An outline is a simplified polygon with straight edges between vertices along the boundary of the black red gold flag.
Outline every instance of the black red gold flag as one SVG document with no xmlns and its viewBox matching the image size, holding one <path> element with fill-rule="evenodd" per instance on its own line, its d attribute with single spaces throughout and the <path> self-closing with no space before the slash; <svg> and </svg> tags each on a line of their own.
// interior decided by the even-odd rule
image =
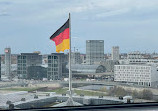
<svg viewBox="0 0 158 111">
<path fill-rule="evenodd" d="M 56 48 L 56 52 L 60 53 L 58 52 L 63 51 L 64 53 L 64 50 L 69 49 L 70 49 L 70 44 L 69 46 L 70 42 L 69 44 L 70 40 L 68 39 L 70 39 L 69 30 L 69 19 L 68 19 L 63 26 L 60 27 L 50 38 L 51 40 L 55 42 Z"/>
</svg>

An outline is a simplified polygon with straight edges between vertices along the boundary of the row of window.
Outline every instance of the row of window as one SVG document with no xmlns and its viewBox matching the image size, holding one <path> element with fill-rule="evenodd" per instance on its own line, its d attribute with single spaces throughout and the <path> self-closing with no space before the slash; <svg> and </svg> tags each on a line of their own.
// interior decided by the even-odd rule
<svg viewBox="0 0 158 111">
<path fill-rule="evenodd" d="M 48 60 L 48 63 L 53 63 L 58 64 L 58 60 Z"/>
<path fill-rule="evenodd" d="M 58 71 L 58 68 L 48 68 L 48 71 Z"/>
<path fill-rule="evenodd" d="M 18 56 L 18 59 L 26 59 L 26 56 Z"/>
<path fill-rule="evenodd" d="M 18 64 L 21 63 L 26 63 L 26 60 L 18 60 Z"/>
<path fill-rule="evenodd" d="M 48 64 L 48 67 L 58 67 L 58 64 Z"/>
<path fill-rule="evenodd" d="M 25 67 L 27 65 L 25 64 L 18 64 L 18 67 Z"/>
<path fill-rule="evenodd" d="M 53 75 L 58 75 L 58 72 L 48 72 L 47 74 L 48 76 Z"/>
<path fill-rule="evenodd" d="M 145 70 L 143 69 L 149 70 L 150 70 L 150 69 L 149 65 L 148 67 L 136 66 L 115 66 L 115 69 L 141 69 Z"/>
<path fill-rule="evenodd" d="M 24 71 L 17 71 L 17 74 L 26 74 L 28 72 Z"/>
<path fill-rule="evenodd" d="M 132 74 L 150 74 L 150 71 L 141 71 L 143 70 L 137 71 L 139 70 L 135 71 L 116 71 L 115 69 L 115 73 L 119 74 L 123 73 Z"/>
<path fill-rule="evenodd" d="M 134 77 L 128 76 L 129 77 L 125 76 L 115 76 L 116 80 L 118 78 L 122 79 L 120 78 L 124 79 L 122 78 L 126 79 L 124 78 L 129 79 L 133 79 L 133 80 L 137 79 L 144 80 L 142 79 L 146 80 L 149 80 L 151 78 L 149 77 L 142 77 L 144 76 L 140 77 L 142 76 L 138 77 Z"/>
<path fill-rule="evenodd" d="M 129 79 L 124 78 L 118 79 L 120 78 L 116 78 L 115 81 L 122 81 L 135 82 L 149 82 L 149 79 L 133 79 L 127 78 Z"/>
<path fill-rule="evenodd" d="M 58 59 L 58 56 L 48 56 L 48 60 L 51 59 Z"/>
<path fill-rule="evenodd" d="M 18 70 L 26 70 L 26 67 L 18 67 Z"/>
<path fill-rule="evenodd" d="M 151 75 L 149 74 L 142 74 L 144 75 L 140 74 L 133 74 L 121 73 L 115 73 L 116 76 L 119 76 L 117 75 L 122 76 L 145 76 L 149 77 Z"/>
</svg>

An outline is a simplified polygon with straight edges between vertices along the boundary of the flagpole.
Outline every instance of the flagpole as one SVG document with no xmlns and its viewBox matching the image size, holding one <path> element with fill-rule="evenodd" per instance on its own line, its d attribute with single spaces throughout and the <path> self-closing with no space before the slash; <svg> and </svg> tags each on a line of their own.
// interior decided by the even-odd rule
<svg viewBox="0 0 158 111">
<path fill-rule="evenodd" d="M 69 95 L 71 99 L 72 97 L 72 80 L 71 67 L 71 25 L 70 12 L 69 15 L 69 36 L 70 34 L 69 45 L 70 49 L 69 50 Z"/>
</svg>

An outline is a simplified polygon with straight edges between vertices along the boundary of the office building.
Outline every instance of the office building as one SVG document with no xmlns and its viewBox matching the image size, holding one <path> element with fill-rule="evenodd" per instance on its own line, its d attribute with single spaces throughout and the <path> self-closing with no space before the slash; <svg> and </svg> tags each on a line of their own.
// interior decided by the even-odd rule
<svg viewBox="0 0 158 111">
<path fill-rule="evenodd" d="M 119 60 L 119 63 L 122 64 L 140 64 L 138 65 L 145 64 L 154 63 L 158 63 L 158 59 L 122 59 L 124 60 Z"/>
<path fill-rule="evenodd" d="M 66 58 L 65 60 L 66 55 L 65 57 L 64 53 L 53 53 L 50 55 L 48 55 L 48 64 L 47 75 L 47 79 L 50 80 L 60 80 L 61 79 L 64 67 L 64 63 L 66 68 L 66 66 L 65 62 Z"/>
<path fill-rule="evenodd" d="M 27 79 L 28 69 L 27 71 L 28 67 L 33 66 L 41 66 L 42 64 L 42 55 L 41 55 L 37 53 L 21 53 L 21 55 L 18 55 L 17 58 L 17 73 L 19 78 L 23 79 Z"/>
<path fill-rule="evenodd" d="M 89 64 L 98 64 L 102 61 L 104 60 L 104 40 L 86 40 L 86 63 Z"/>
<path fill-rule="evenodd" d="M 1 80 L 1 55 L 0 57 L 0 82 Z"/>
<path fill-rule="evenodd" d="M 43 78 L 47 78 L 47 68 L 40 66 L 29 66 L 27 69 L 27 78 L 30 79 L 39 80 L 43 80 Z"/>
<path fill-rule="evenodd" d="M 136 52 L 132 52 L 128 53 L 127 58 L 128 59 L 144 59 L 143 54 L 142 54 L 138 51 L 134 51 Z"/>
<path fill-rule="evenodd" d="M 119 60 L 119 63 L 122 64 L 140 64 L 138 65 L 143 64 L 154 63 L 158 63 L 158 59 L 157 59 L 146 57 L 146 55 L 139 52 L 140 51 L 134 51 L 136 52 L 131 52 L 127 54 L 127 59 L 123 59 Z"/>
<path fill-rule="evenodd" d="M 80 53 L 78 52 L 72 52 L 71 55 L 71 63 L 74 64 L 81 64 L 82 61 L 81 60 Z"/>
<path fill-rule="evenodd" d="M 81 62 L 83 64 L 87 63 L 86 62 L 86 54 L 80 54 Z"/>
<path fill-rule="evenodd" d="M 158 72 L 156 66 L 157 65 L 147 64 L 149 65 L 145 64 L 147 65 L 115 65 L 114 70 L 114 81 L 121 82 L 125 82 L 134 83 L 139 85 L 148 86 L 154 86 L 158 80 Z"/>
<path fill-rule="evenodd" d="M 119 46 L 113 46 L 112 49 L 112 60 L 119 60 L 120 59 L 119 50 Z"/>
<path fill-rule="evenodd" d="M 11 48 L 5 48 L 5 76 L 9 79 L 11 79 Z"/>
</svg>

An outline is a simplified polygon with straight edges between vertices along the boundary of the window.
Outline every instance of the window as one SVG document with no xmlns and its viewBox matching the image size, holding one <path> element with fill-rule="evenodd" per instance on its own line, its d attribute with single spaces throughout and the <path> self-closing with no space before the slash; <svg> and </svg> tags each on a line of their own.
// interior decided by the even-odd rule
<svg viewBox="0 0 158 111">
<path fill-rule="evenodd" d="M 57 64 L 58 64 L 58 60 L 54 60 L 54 63 Z"/>
<path fill-rule="evenodd" d="M 54 56 L 54 59 L 58 59 L 58 57 L 56 56 Z"/>
<path fill-rule="evenodd" d="M 58 71 L 58 68 L 54 68 L 54 71 Z"/>
<path fill-rule="evenodd" d="M 51 59 L 51 56 L 48 56 L 48 59 Z"/>
</svg>

